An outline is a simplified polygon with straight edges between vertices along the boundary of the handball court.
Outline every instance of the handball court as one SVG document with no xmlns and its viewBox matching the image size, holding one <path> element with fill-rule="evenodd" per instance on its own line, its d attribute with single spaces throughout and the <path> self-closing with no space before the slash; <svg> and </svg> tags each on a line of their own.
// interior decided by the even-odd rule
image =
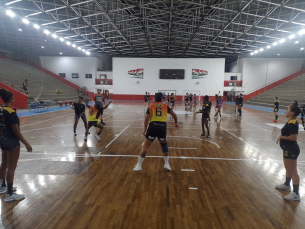
<svg viewBox="0 0 305 229">
<path fill-rule="evenodd" d="M 143 103 L 114 102 L 104 113 L 105 129 L 99 142 L 94 136 L 95 131 L 93 127 L 86 143 L 84 139 L 84 127 L 81 119 L 78 123 L 77 137 L 73 136 L 74 111 L 71 109 L 24 117 L 20 118 L 22 132 L 33 148 L 33 153 L 27 153 L 23 144 L 13 186 L 17 186 L 17 193 L 25 194 L 25 200 L 4 204 L 4 195 L 1 196 L 1 228 L 127 228 L 132 229 L 155 228 L 281 228 L 305 228 L 304 212 L 305 208 L 305 157 L 303 151 L 305 144 L 305 132 L 299 132 L 298 140 L 301 150 L 298 162 L 301 201 L 286 201 L 282 198 L 288 192 L 276 190 L 275 185 L 285 181 L 285 171 L 282 160 L 282 151 L 275 142 L 280 133 L 280 129 L 266 125 L 274 119 L 273 113 L 246 108 L 243 109 L 243 116 L 241 120 L 237 120 L 232 105 L 225 104 L 223 110 L 223 119 L 211 120 L 211 139 L 201 138 L 201 114 L 194 115 L 189 107 L 186 111 L 183 105 L 178 104 L 175 109 L 180 127 L 178 131 L 174 128 L 173 120 L 168 115 L 168 126 L 167 130 L 169 149 L 171 172 L 164 171 L 163 154 L 156 139 L 142 165 L 142 171 L 133 172 L 144 137 L 142 136 L 144 115 Z M 279 114 L 279 123 L 286 123 L 284 115 Z M 213 103 L 211 118 L 215 114 Z"/>
</svg>

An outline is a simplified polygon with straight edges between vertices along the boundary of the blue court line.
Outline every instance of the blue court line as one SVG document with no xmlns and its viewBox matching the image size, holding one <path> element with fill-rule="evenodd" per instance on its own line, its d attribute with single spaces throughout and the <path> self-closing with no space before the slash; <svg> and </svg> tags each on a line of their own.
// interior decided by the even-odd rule
<svg viewBox="0 0 305 229">
<path fill-rule="evenodd" d="M 268 112 L 272 112 L 273 114 L 273 108 L 269 108 L 258 106 L 243 104 L 243 107 L 249 108 L 253 109 L 260 110 Z M 285 111 L 279 110 L 278 113 L 281 114 L 285 114 Z M 231 102 L 226 102 L 226 103 L 231 105 L 235 105 L 235 103 Z"/>
<path fill-rule="evenodd" d="M 61 110 L 71 109 L 71 107 L 70 106 L 67 106 L 63 107 L 51 107 L 47 109 L 49 110 L 39 111 L 38 112 L 33 110 L 32 111 L 28 111 L 18 112 L 18 109 L 17 111 L 18 117 L 23 117 L 28 116 L 41 114 L 53 112 Z"/>
</svg>

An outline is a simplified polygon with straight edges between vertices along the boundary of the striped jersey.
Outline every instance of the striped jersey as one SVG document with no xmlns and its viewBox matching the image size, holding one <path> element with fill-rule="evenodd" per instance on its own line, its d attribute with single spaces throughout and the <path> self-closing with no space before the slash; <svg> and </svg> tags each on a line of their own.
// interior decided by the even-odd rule
<svg viewBox="0 0 305 229">
<path fill-rule="evenodd" d="M 171 110 L 168 106 L 160 102 L 157 102 L 150 105 L 149 106 L 147 110 L 146 114 L 150 114 L 150 116 L 149 123 L 154 122 L 166 122 L 167 118 L 167 112 L 168 114 Z"/>
</svg>

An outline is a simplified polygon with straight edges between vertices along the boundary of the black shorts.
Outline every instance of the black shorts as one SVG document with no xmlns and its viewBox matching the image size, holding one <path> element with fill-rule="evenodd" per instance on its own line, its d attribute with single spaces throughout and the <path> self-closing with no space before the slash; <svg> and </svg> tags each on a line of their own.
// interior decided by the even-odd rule
<svg viewBox="0 0 305 229">
<path fill-rule="evenodd" d="M 97 121 L 88 121 L 88 126 L 89 126 L 92 127 L 90 126 L 98 127 L 99 126 L 99 122 Z"/>
<path fill-rule="evenodd" d="M 275 109 L 272 111 L 277 112 L 279 111 L 279 109 Z"/>
<path fill-rule="evenodd" d="M 202 121 L 209 121 L 209 114 L 205 113 L 202 115 Z"/>
<path fill-rule="evenodd" d="M 78 115 L 80 114 L 75 114 L 75 119 L 81 119 L 79 118 L 85 119 L 86 117 L 85 113 L 84 112 L 82 116 Z"/>
<path fill-rule="evenodd" d="M 148 102 L 148 100 L 144 100 L 144 102 Z"/>
<path fill-rule="evenodd" d="M 14 149 L 15 147 L 20 146 L 20 142 L 19 139 L 15 138 L 12 138 L 3 136 L 3 137 L 0 138 L 0 143 L 2 151 L 3 150 L 10 151 Z"/>
<path fill-rule="evenodd" d="M 283 158 L 286 159 L 297 160 L 298 157 L 300 153 L 300 149 L 298 145 L 299 144 L 292 144 L 294 145 L 282 146 L 281 147 L 283 151 Z"/>
<path fill-rule="evenodd" d="M 166 141 L 166 123 L 150 123 L 145 136 L 148 140 L 153 142 L 155 138 L 158 138 L 159 141 Z"/>
<path fill-rule="evenodd" d="M 175 102 L 171 102 L 170 105 L 173 106 L 175 105 Z"/>
</svg>

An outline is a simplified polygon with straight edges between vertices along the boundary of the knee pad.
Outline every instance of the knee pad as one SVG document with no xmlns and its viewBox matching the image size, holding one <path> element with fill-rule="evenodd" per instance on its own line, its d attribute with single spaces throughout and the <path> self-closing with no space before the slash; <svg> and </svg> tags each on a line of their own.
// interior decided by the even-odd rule
<svg viewBox="0 0 305 229">
<path fill-rule="evenodd" d="M 167 142 L 165 143 L 161 143 L 161 148 L 163 153 L 167 153 L 168 151 L 168 146 Z"/>
</svg>

